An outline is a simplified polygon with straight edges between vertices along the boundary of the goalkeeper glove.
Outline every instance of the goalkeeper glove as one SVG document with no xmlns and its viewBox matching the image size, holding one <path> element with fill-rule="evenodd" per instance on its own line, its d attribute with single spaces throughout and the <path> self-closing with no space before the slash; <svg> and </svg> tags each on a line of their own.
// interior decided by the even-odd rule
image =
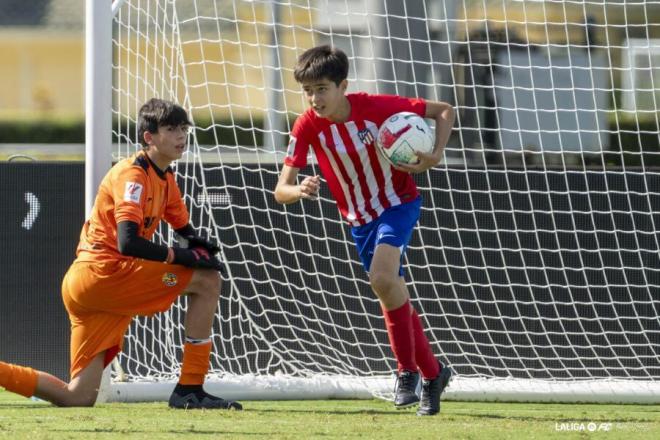
<svg viewBox="0 0 660 440">
<path fill-rule="evenodd" d="M 194 235 L 188 235 L 182 237 L 187 240 L 188 244 L 188 249 L 200 247 L 204 248 L 209 254 L 213 255 L 219 252 L 220 250 L 219 246 L 215 243 L 202 237 Z"/>
<path fill-rule="evenodd" d="M 205 269 L 212 269 L 218 271 L 225 277 L 226 273 L 223 263 L 216 257 L 212 255 L 203 247 L 195 247 L 190 249 L 180 248 L 173 248 L 174 255 L 173 264 L 177 264 L 192 268 Z"/>
</svg>

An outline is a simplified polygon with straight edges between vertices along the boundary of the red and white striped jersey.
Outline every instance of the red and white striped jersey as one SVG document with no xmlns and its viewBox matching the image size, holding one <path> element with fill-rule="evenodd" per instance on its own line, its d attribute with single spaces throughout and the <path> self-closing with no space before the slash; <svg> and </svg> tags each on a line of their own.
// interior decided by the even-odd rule
<svg viewBox="0 0 660 440">
<path fill-rule="evenodd" d="M 325 179 L 341 213 L 351 225 L 356 226 L 368 223 L 376 218 L 387 208 L 414 200 L 419 195 L 415 182 L 410 174 L 396 170 L 377 152 L 375 141 L 380 125 L 392 114 L 405 111 L 414 112 L 424 117 L 427 105 L 423 99 L 386 95 L 371 95 L 364 93 L 346 94 L 351 106 L 351 113 L 347 121 L 342 123 L 334 123 L 328 119 L 317 116 L 311 108 L 298 117 L 290 134 L 290 139 L 284 163 L 290 167 L 301 168 L 306 167 L 309 147 L 313 148 L 322 174 Z"/>
</svg>

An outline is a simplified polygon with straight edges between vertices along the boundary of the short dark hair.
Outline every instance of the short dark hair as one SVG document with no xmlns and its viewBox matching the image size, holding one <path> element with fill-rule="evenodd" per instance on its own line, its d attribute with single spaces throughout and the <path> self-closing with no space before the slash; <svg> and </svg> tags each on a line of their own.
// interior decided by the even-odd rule
<svg viewBox="0 0 660 440">
<path fill-rule="evenodd" d="M 160 126 L 170 126 L 191 125 L 187 112 L 180 106 L 170 101 L 156 98 L 150 98 L 140 109 L 138 115 L 138 138 L 144 149 L 147 146 L 144 140 L 144 132 L 148 132 L 156 134 Z"/>
<path fill-rule="evenodd" d="M 299 83 L 324 79 L 328 79 L 338 85 L 347 78 L 348 74 L 349 64 L 348 58 L 344 52 L 340 49 L 331 47 L 330 45 L 322 45 L 306 50 L 298 59 L 294 71 L 294 78 Z"/>
</svg>

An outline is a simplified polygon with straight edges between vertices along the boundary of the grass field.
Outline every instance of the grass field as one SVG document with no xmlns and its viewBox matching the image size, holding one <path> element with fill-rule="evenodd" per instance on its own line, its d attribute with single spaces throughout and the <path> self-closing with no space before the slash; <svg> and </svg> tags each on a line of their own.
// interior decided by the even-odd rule
<svg viewBox="0 0 660 440">
<path fill-rule="evenodd" d="M 536 439 L 555 438 L 660 439 L 660 406 L 624 405 L 522 404 L 455 402 L 444 402 L 440 416 L 420 418 L 414 414 L 414 410 L 395 411 L 389 402 L 377 400 L 365 401 L 262 401 L 244 402 L 245 411 L 239 412 L 197 411 L 172 411 L 163 403 L 131 404 L 105 404 L 92 408 L 60 409 L 41 402 L 35 402 L 0 390 L 0 438 L 23 439 L 88 439 L 92 438 L 191 439 L 217 438 L 240 439 L 425 439 Z"/>
</svg>

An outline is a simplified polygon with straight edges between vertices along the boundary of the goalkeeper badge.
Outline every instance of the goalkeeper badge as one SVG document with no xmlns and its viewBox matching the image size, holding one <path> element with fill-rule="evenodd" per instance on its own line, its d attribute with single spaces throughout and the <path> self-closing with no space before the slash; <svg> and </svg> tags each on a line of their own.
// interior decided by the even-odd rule
<svg viewBox="0 0 660 440">
<path fill-rule="evenodd" d="M 171 287 L 175 286 L 177 284 L 178 280 L 176 274 L 170 273 L 168 272 L 163 275 L 162 280 L 162 281 L 166 286 Z"/>
</svg>

